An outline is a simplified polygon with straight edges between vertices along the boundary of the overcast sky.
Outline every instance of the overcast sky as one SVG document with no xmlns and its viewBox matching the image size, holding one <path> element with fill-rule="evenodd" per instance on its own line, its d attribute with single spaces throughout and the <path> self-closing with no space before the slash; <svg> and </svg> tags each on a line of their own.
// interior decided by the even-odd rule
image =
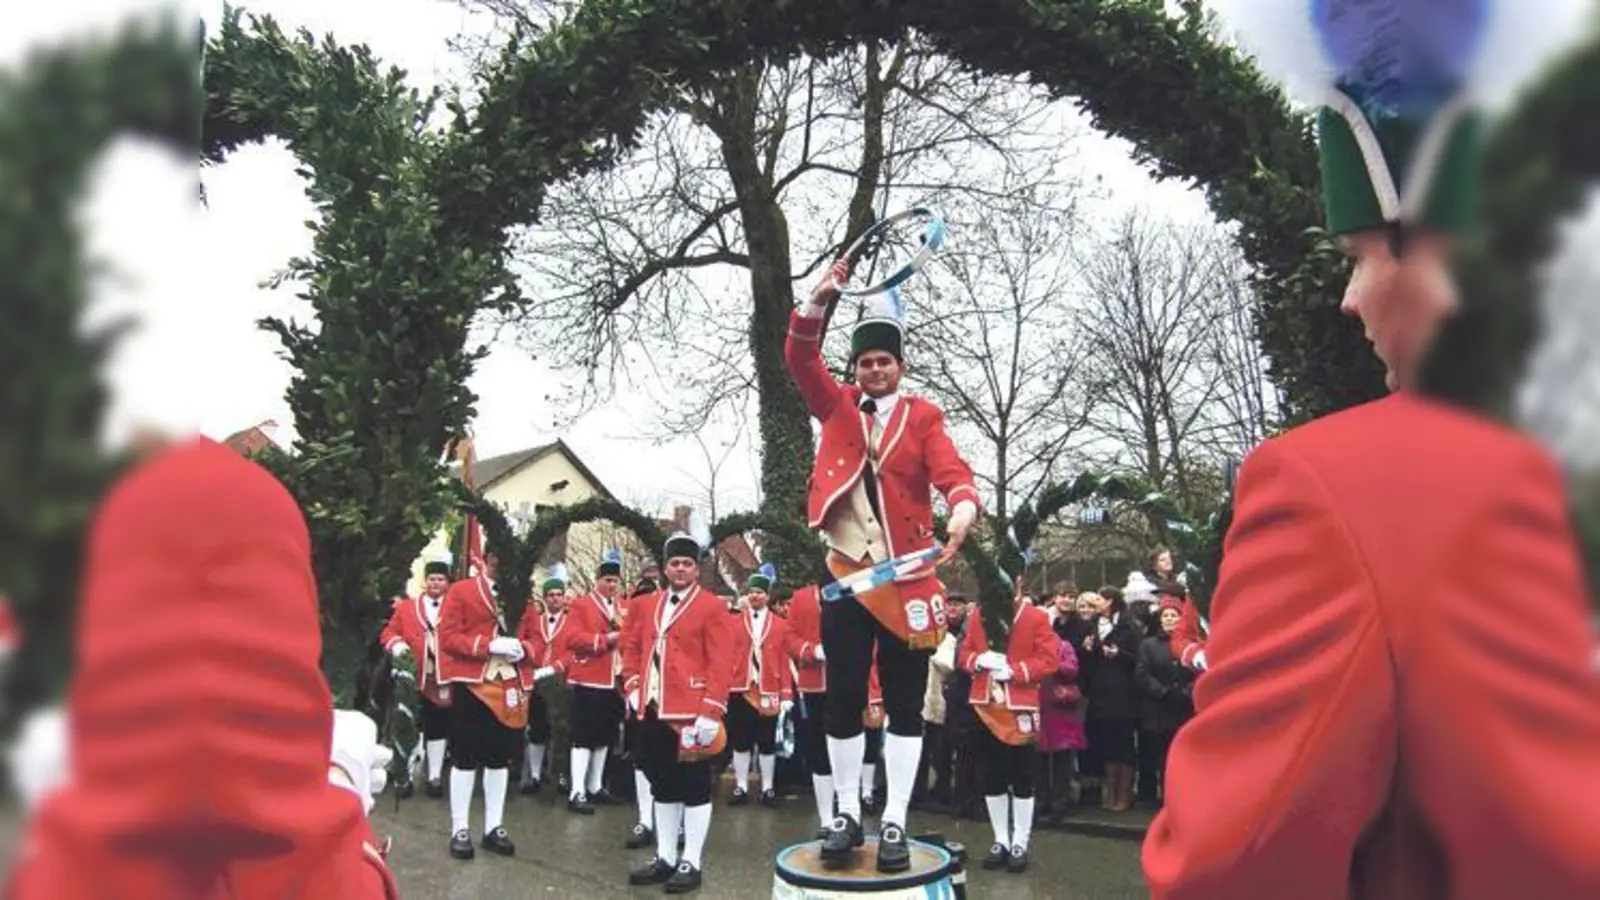
<svg viewBox="0 0 1600 900">
<path fill-rule="evenodd" d="M 132 314 L 140 329 L 122 344 L 109 369 L 115 393 L 106 438 L 117 443 L 135 420 L 219 437 L 267 418 L 281 422 L 280 440 L 292 439 L 292 417 L 282 396 L 291 373 L 272 337 L 256 329 L 255 320 L 268 315 L 306 318 L 309 313 L 289 285 L 272 291 L 260 285 L 293 256 L 309 250 L 311 237 L 304 223 L 315 215 L 289 153 L 277 144 L 247 148 L 203 175 L 210 208 L 197 210 L 174 185 L 193 185 L 193 163 L 129 140 L 115 146 L 102 163 L 84 211 L 92 250 L 112 271 L 97 287 L 93 322 Z M 541 400 L 550 373 L 513 346 L 497 344 L 471 383 L 480 397 L 477 430 L 481 455 L 512 451 L 563 436 L 616 494 L 630 500 L 664 503 L 696 497 L 706 469 L 699 446 L 687 439 L 656 447 L 638 437 L 650 431 L 650 399 L 640 391 L 618 395 L 559 434 L 551 428 L 560 411 Z M 258 0 L 245 8 L 274 15 L 283 25 L 333 33 L 343 43 L 367 42 L 383 60 L 403 66 L 418 87 L 458 81 L 464 67 L 445 45 L 450 35 L 486 26 L 445 0 Z M 1147 201 L 1186 216 L 1203 212 L 1203 201 L 1180 186 L 1152 184 L 1113 141 L 1098 141 L 1082 155 L 1121 205 Z M 107 21 L 119 11 L 160 7 L 149 0 L 65 0 L 7 12 L 8 27 L 19 14 L 29 39 L 60 38 L 94 16 Z M 719 480 L 719 504 L 728 511 L 753 501 L 759 471 L 751 441 L 743 439 Z M 0 62 L 12 64 L 26 45 L 22 31 L 6 28 L 0 39 Z M 216 21 L 221 2 L 190 6 Z"/>
</svg>

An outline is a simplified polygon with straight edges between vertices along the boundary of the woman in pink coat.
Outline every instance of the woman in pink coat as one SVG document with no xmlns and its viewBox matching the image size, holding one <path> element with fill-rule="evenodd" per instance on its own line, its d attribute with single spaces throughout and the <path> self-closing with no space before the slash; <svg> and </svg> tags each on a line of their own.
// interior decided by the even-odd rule
<svg viewBox="0 0 1600 900">
<path fill-rule="evenodd" d="M 1050 824 L 1058 824 L 1077 805 L 1072 789 L 1075 766 L 1074 753 L 1087 747 L 1084 725 L 1085 699 L 1077 683 L 1078 661 L 1074 647 L 1079 637 L 1073 629 L 1081 626 L 1075 612 L 1075 598 L 1071 589 L 1065 589 L 1052 599 L 1058 609 L 1051 625 L 1061 639 L 1060 666 L 1042 683 L 1040 697 L 1041 725 L 1036 748 L 1041 755 L 1044 787 L 1041 813 Z"/>
</svg>

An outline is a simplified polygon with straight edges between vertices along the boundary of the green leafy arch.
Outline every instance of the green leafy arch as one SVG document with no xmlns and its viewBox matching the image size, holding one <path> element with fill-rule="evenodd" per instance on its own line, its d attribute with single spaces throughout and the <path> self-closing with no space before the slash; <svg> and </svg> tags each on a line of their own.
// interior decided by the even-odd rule
<svg viewBox="0 0 1600 900">
<path fill-rule="evenodd" d="M 496 231 L 534 218 L 551 183 L 608 165 L 635 146 L 647 119 L 676 90 L 705 84 L 723 70 L 756 57 L 779 59 L 803 52 L 827 56 L 864 42 L 917 32 L 973 74 L 1022 79 L 1079 105 L 1103 132 L 1126 140 L 1149 172 L 1199 185 L 1218 218 L 1240 225 L 1239 244 L 1254 267 L 1263 302 L 1257 326 L 1272 361 L 1271 374 L 1288 395 L 1291 417 L 1305 419 L 1381 395 L 1381 373 L 1357 329 L 1341 318 L 1337 306 L 1343 278 L 1337 254 L 1313 253 L 1321 238 L 1310 230 L 1320 221 L 1317 162 L 1307 119 L 1291 113 L 1281 95 L 1231 49 L 1215 41 L 1197 2 L 1175 17 L 1162 4 L 1111 0 L 998 0 L 980 5 L 957 0 L 779 3 L 720 0 L 592 0 L 553 27 L 509 46 L 481 80 L 479 106 L 458 119 L 472 137 L 454 147 L 439 188 L 442 206 L 464 232 Z"/>
<path fill-rule="evenodd" d="M 0 675 L 0 733 L 7 734 L 19 717 L 60 690 L 70 674 L 73 651 L 71 629 L 77 604 L 85 532 L 100 494 L 130 461 L 106 457 L 98 447 L 100 422 L 109 391 L 100 370 L 129 323 L 119 322 L 92 331 L 82 326 L 95 271 L 87 259 L 79 209 L 96 163 L 118 137 L 139 135 L 182 153 L 192 149 L 201 99 L 194 87 L 198 64 L 193 24 L 167 17 L 130 23 L 109 34 L 34 51 L 19 65 L 0 73 L 0 270 L 5 271 L 4 308 L 11 327 L 0 331 L 1 381 L 12 388 L 0 394 L 0 498 L 0 532 L 0 595 L 7 595 L 25 640 Z"/>
<path fill-rule="evenodd" d="M 978 575 L 980 608 L 986 633 L 995 649 L 1004 648 L 1012 617 L 1012 578 L 1024 572 L 1031 559 L 1030 551 L 1044 522 L 1069 507 L 1093 498 L 1120 504 L 1158 525 L 1164 541 L 1183 559 L 1188 587 L 1203 609 L 1209 599 L 1208 585 L 1213 583 L 1214 559 L 1219 555 L 1222 532 L 1226 527 L 1227 505 L 1204 519 L 1198 519 L 1168 494 L 1154 487 L 1145 479 L 1129 474 L 1085 472 L 1069 480 L 1055 483 L 1042 490 L 1035 501 L 1020 508 L 993 550 L 971 539 L 962 545 L 963 557 Z"/>
</svg>

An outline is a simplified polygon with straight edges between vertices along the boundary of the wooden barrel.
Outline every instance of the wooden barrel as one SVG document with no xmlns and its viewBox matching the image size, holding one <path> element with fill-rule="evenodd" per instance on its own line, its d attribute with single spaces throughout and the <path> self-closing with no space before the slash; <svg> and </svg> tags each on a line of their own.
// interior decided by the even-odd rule
<svg viewBox="0 0 1600 900">
<path fill-rule="evenodd" d="M 876 871 L 876 839 L 869 837 L 865 845 L 857 850 L 849 865 L 839 868 L 825 866 L 820 855 L 821 842 L 815 840 L 790 846 L 777 853 L 773 900 L 859 900 L 866 897 L 878 900 L 952 900 L 956 895 L 950 879 L 951 855 L 945 848 L 917 840 L 910 841 L 911 865 L 907 871 L 891 874 Z"/>
</svg>

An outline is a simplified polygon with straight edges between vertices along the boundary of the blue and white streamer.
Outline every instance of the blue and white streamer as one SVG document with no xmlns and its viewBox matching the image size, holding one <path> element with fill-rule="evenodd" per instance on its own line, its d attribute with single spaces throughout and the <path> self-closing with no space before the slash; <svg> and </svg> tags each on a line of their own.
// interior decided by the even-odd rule
<svg viewBox="0 0 1600 900">
<path fill-rule="evenodd" d="M 927 567 L 942 551 L 942 546 L 937 544 L 930 548 L 877 563 L 871 567 L 847 576 L 822 587 L 821 594 L 824 602 L 832 602 L 858 595 L 888 584 Z"/>
</svg>

